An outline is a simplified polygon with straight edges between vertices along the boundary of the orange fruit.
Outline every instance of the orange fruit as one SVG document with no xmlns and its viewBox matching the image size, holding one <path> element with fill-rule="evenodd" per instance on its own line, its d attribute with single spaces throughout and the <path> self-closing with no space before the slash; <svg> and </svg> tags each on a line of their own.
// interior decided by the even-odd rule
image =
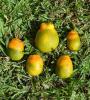
<svg viewBox="0 0 90 100">
<path fill-rule="evenodd" d="M 36 47 L 41 51 L 44 52 L 48 52 L 52 51 L 58 46 L 59 42 L 59 37 L 57 31 L 55 29 L 53 24 L 51 23 L 42 23 L 39 30 L 36 35 L 35 42 Z"/>
<path fill-rule="evenodd" d="M 62 55 L 62 57 L 61 55 L 57 61 L 56 68 L 56 72 L 59 77 L 63 79 L 65 78 L 69 78 L 73 73 L 73 66 L 72 61 L 68 55 Z"/>
<path fill-rule="evenodd" d="M 40 55 L 36 55 L 38 54 L 34 55 L 30 55 L 27 60 L 26 66 L 26 70 L 28 74 L 33 76 L 37 76 L 42 73 L 43 69 L 43 64 L 44 64 L 43 60 Z"/>
<path fill-rule="evenodd" d="M 24 44 L 22 40 L 21 42 L 21 40 L 17 38 L 13 38 L 10 42 L 9 40 L 7 51 L 8 56 L 13 60 L 16 61 L 22 59 L 23 55 L 24 57 L 24 51 L 23 53 L 24 49 Z"/>
<path fill-rule="evenodd" d="M 69 32 L 67 36 L 67 44 L 69 49 L 73 51 L 78 51 L 80 48 L 81 43 L 80 40 L 79 34 L 74 30 L 73 30 Z"/>
</svg>

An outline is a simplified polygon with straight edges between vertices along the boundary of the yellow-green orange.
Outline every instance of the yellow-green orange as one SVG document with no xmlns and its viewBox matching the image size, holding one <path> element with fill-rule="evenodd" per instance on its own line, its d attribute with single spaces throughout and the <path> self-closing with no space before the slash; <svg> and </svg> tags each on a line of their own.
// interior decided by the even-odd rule
<svg viewBox="0 0 90 100">
<path fill-rule="evenodd" d="M 33 76 L 37 76 L 42 73 L 43 69 L 43 63 L 44 63 L 42 58 L 40 57 L 42 56 L 35 54 L 37 55 L 30 55 L 27 60 L 26 66 L 26 70 L 28 74 Z"/>
<path fill-rule="evenodd" d="M 69 78 L 73 73 L 73 66 L 72 61 L 68 55 L 62 55 L 62 57 L 61 55 L 57 61 L 56 68 L 56 72 L 59 77 L 63 79 L 65 78 Z"/>
<path fill-rule="evenodd" d="M 24 55 L 24 44 L 22 40 L 21 42 L 21 40 L 17 38 L 13 38 L 10 42 L 9 40 L 7 51 L 8 56 L 13 60 L 16 61 L 22 59 L 22 58 Z"/>
<path fill-rule="evenodd" d="M 42 23 L 39 30 L 36 35 L 35 42 L 36 47 L 41 51 L 44 52 L 49 52 L 53 50 L 58 46 L 59 40 L 58 34 L 54 27 L 55 26 L 51 23 Z"/>
<path fill-rule="evenodd" d="M 80 47 L 80 43 L 81 45 L 79 34 L 74 30 L 73 30 L 69 32 L 67 36 L 67 45 L 70 50 L 74 51 L 78 51 Z"/>
</svg>

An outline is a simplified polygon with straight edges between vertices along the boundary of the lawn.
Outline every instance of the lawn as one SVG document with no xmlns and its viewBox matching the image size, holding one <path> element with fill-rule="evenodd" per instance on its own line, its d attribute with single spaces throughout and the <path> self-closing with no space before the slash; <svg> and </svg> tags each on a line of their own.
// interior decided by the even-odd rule
<svg viewBox="0 0 90 100">
<path fill-rule="evenodd" d="M 0 100 L 90 100 L 90 0 L 0 0 Z M 58 47 L 53 52 L 47 53 L 43 53 L 38 50 L 35 46 L 34 42 L 37 31 L 39 28 L 41 22 L 53 22 L 57 31 L 58 32 L 60 41 Z M 74 68 L 74 73 L 72 77 L 68 79 L 63 80 L 58 77 L 55 73 L 55 69 L 56 61 L 59 56 L 65 54 L 69 54 L 73 62 Z M 30 76 L 26 73 L 25 68 L 26 60 L 29 55 L 30 54 L 34 54 L 39 52 L 41 54 L 45 61 L 44 69 L 43 73 L 39 76 L 35 77 Z M 6 55 L 6 51 L 7 45 L 9 40 L 13 38 L 14 37 L 18 37 L 24 41 L 25 45 L 25 54 L 22 60 L 21 60 L 17 62 L 13 61 Z M 81 41 L 81 47 L 79 51 L 78 52 L 74 52 L 70 51 L 67 47 L 66 36 L 68 31 L 73 29 L 74 28 L 78 31 Z"/>
</svg>

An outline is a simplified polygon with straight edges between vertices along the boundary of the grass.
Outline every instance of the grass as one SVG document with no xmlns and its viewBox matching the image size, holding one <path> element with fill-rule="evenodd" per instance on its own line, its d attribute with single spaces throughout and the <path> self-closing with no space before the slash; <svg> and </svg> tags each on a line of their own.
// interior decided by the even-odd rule
<svg viewBox="0 0 90 100">
<path fill-rule="evenodd" d="M 90 100 L 90 15 L 89 11 L 90 7 L 90 1 L 88 0 L 0 0 L 0 100 Z M 37 31 L 41 22 L 45 22 L 47 21 L 51 21 L 54 23 L 55 27 L 58 32 L 60 39 L 60 43 L 57 49 L 54 51 L 50 53 L 46 54 L 44 54 L 40 52 L 43 57 L 45 60 L 44 71 L 40 76 L 36 77 L 29 77 L 26 73 L 25 68 L 26 58 L 27 58 L 29 54 L 33 54 L 39 52 L 39 50 L 35 48 L 34 43 L 34 39 Z M 63 54 L 70 54 L 71 57 L 73 61 L 74 67 L 74 74 L 72 78 L 64 80 L 60 79 L 55 73 L 54 69 L 56 61 L 57 58 Z M 18 37 L 22 39 L 25 43 L 25 55 L 23 59 L 21 61 L 17 62 L 11 61 L 9 57 L 6 56 L 5 50 L 7 46 L 9 39 L 13 38 L 14 37 Z M 71 52 L 71 51 L 67 49 L 66 40 L 66 33 L 73 28 L 75 28 L 79 33 L 81 41 L 81 48 L 78 53 Z"/>
</svg>

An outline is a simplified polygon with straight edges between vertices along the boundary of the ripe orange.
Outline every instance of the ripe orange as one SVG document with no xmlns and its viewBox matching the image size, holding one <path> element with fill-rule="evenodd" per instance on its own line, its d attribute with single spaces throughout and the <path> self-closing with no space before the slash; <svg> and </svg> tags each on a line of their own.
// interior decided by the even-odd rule
<svg viewBox="0 0 90 100">
<path fill-rule="evenodd" d="M 42 23 L 39 30 L 36 35 L 35 42 L 36 47 L 41 51 L 44 52 L 49 52 L 53 50 L 58 46 L 59 42 L 59 37 L 57 31 L 55 29 L 53 24 L 51 23 Z"/>
<path fill-rule="evenodd" d="M 57 61 L 56 68 L 56 72 L 59 77 L 63 79 L 66 78 L 68 78 L 72 75 L 73 71 L 73 65 L 71 60 L 69 56 L 67 55 L 63 55 L 62 57 L 61 55 Z"/>
<path fill-rule="evenodd" d="M 21 59 L 24 55 L 24 51 L 23 53 L 24 49 L 24 44 L 22 40 L 21 42 L 21 40 L 17 38 L 13 38 L 10 42 L 9 40 L 7 51 L 8 56 L 11 58 L 11 59 L 16 61 Z"/>
<path fill-rule="evenodd" d="M 80 48 L 80 43 L 81 45 L 79 34 L 74 30 L 73 30 L 69 32 L 67 36 L 67 44 L 69 49 L 74 51 L 78 51 Z"/>
<path fill-rule="evenodd" d="M 43 60 L 40 55 L 30 55 L 27 60 L 26 66 L 26 70 L 28 74 L 33 76 L 37 76 L 42 73 L 43 69 Z"/>
</svg>

